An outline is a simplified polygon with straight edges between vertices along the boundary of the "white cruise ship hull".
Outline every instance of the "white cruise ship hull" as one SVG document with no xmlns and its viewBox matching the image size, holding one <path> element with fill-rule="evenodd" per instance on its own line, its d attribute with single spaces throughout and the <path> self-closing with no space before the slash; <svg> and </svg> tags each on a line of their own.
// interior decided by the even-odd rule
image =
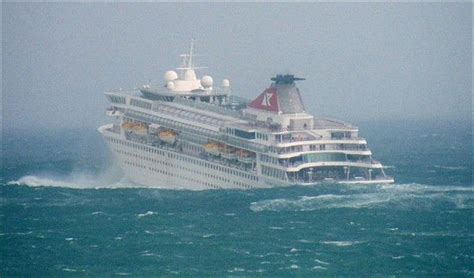
<svg viewBox="0 0 474 278">
<path fill-rule="evenodd" d="M 260 177 L 255 174 L 251 174 L 243 170 L 230 167 L 201 158 L 191 156 L 177 152 L 170 148 L 156 147 L 125 140 L 121 134 L 111 132 L 112 125 L 108 124 L 99 128 L 99 132 L 102 134 L 113 153 L 120 166 L 129 180 L 139 185 L 154 188 L 192 190 L 227 189 L 247 189 L 292 186 L 298 185 L 303 186 L 310 186 L 323 183 L 322 182 L 302 183 L 287 183 L 265 177 Z M 331 181 L 326 181 L 326 183 L 367 184 L 390 183 L 394 180 L 390 178 L 385 180 L 369 180 Z"/>
<path fill-rule="evenodd" d="M 149 187 L 169 189 L 203 190 L 214 189 L 241 189 L 264 188 L 271 187 L 270 183 L 265 181 L 254 175 L 242 170 L 224 166 L 214 162 L 176 152 L 171 149 L 159 148 L 124 140 L 121 135 L 107 130 L 112 125 L 106 125 L 99 128 L 99 132 L 101 132 L 119 164 L 128 179 L 137 184 Z"/>
</svg>

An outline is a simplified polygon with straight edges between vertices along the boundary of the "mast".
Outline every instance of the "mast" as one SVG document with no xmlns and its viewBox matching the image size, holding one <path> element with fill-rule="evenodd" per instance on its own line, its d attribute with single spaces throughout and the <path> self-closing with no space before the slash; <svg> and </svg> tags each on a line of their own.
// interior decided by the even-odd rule
<svg viewBox="0 0 474 278">
<path fill-rule="evenodd" d="M 183 57 L 183 62 L 182 66 L 177 68 L 180 72 L 180 79 L 185 80 L 195 80 L 197 79 L 195 71 L 195 69 L 200 69 L 206 67 L 195 67 L 193 64 L 193 57 L 195 56 L 194 51 L 194 39 L 191 39 L 190 44 L 189 54 L 182 54 L 179 56 Z"/>
</svg>

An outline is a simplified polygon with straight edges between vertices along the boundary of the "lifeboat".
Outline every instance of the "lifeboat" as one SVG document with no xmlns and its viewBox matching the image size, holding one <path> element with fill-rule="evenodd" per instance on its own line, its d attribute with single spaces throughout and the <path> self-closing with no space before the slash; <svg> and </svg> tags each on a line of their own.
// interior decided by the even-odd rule
<svg viewBox="0 0 474 278">
<path fill-rule="evenodd" d="M 175 132 L 171 130 L 164 130 L 166 131 L 161 131 L 159 134 L 159 138 L 163 141 L 169 144 L 174 144 L 176 141 L 176 132 Z"/>
<path fill-rule="evenodd" d="M 133 127 L 133 132 L 138 135 L 145 136 L 143 135 L 147 135 L 148 131 L 148 127 L 147 129 L 146 125 L 142 124 L 138 124 Z"/>
<path fill-rule="evenodd" d="M 255 157 L 254 154 L 245 150 L 239 150 L 235 153 L 237 154 L 237 159 L 239 162 L 246 163 L 251 163 L 255 161 Z"/>
<path fill-rule="evenodd" d="M 128 122 L 122 124 L 122 127 L 125 131 L 132 132 L 138 135 L 146 135 L 148 131 L 146 124 L 140 123 L 134 123 Z"/>
<path fill-rule="evenodd" d="M 133 129 L 134 125 L 134 123 L 128 122 L 124 123 L 123 122 L 122 127 L 123 129 L 129 131 Z"/>
<path fill-rule="evenodd" d="M 219 156 L 220 154 L 220 148 L 221 148 L 220 144 L 214 143 L 208 143 L 203 146 L 205 151 L 206 152 L 210 154 L 215 156 Z"/>
</svg>

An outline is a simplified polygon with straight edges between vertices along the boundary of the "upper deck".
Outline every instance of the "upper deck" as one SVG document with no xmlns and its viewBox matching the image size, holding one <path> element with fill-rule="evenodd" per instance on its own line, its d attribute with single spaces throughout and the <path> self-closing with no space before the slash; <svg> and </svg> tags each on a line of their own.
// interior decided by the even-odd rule
<svg viewBox="0 0 474 278">
<path fill-rule="evenodd" d="M 312 145 L 328 144 L 327 149 L 337 149 L 331 145 L 338 144 L 337 150 L 359 151 L 366 152 L 365 148 L 356 145 L 365 145 L 367 141 L 357 136 L 357 128 L 344 122 L 322 118 L 314 118 L 314 126 L 308 128 L 298 127 L 284 129 L 274 124 L 253 120 L 244 114 L 242 109 L 236 109 L 232 106 L 215 103 L 210 103 L 183 97 L 175 97 L 170 101 L 151 100 L 142 96 L 140 91 L 134 90 L 127 91 L 119 90 L 105 93 L 107 97 L 114 107 L 123 111 L 128 111 L 127 115 L 144 118 L 154 115 L 178 130 L 187 130 L 191 133 L 205 132 L 205 136 L 218 141 L 228 141 L 232 144 L 262 151 L 264 150 L 281 155 L 294 152 L 309 151 L 316 150 Z M 243 99 L 235 97 L 241 103 L 246 103 Z"/>
</svg>

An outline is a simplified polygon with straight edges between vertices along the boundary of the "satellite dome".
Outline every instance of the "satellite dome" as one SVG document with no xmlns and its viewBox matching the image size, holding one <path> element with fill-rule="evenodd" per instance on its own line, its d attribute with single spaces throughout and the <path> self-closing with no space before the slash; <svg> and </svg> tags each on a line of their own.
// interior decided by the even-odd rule
<svg viewBox="0 0 474 278">
<path fill-rule="evenodd" d="M 174 82 L 170 81 L 168 81 L 166 85 L 166 88 L 170 90 L 173 90 L 175 86 Z"/>
<path fill-rule="evenodd" d="M 178 78 L 178 76 L 176 72 L 171 70 L 165 73 L 164 78 L 167 81 L 172 81 Z"/>
<path fill-rule="evenodd" d="M 222 83 L 222 87 L 230 87 L 230 81 L 227 79 L 223 79 Z"/>
<path fill-rule="evenodd" d="M 210 76 L 207 75 L 203 76 L 201 80 L 201 84 L 204 88 L 208 88 L 212 86 L 213 84 L 213 80 L 211 76 Z"/>
</svg>

